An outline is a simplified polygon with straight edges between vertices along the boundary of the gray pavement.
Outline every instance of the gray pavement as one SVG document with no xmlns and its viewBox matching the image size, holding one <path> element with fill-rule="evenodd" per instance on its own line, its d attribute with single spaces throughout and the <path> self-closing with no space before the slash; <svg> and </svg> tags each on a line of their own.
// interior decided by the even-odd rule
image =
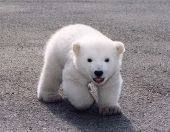
<svg viewBox="0 0 170 132">
<path fill-rule="evenodd" d="M 107 132 L 111 131 L 116 132 L 131 132 L 135 131 L 158 132 L 170 132 L 170 0 L 116 0 L 76 0 L 0 0 L 0 90 L 0 132 L 22 132 L 26 131 L 39 132 L 48 132 L 63 131 L 74 132 L 78 131 L 89 132 Z M 122 74 L 124 81 L 120 102 L 123 112 L 123 116 L 101 116 L 97 113 L 97 109 L 96 105 L 87 111 L 81 112 L 77 111 L 69 104 L 67 100 L 58 103 L 46 104 L 38 101 L 36 97 L 36 91 L 37 83 L 41 70 L 43 62 L 43 48 L 49 36 L 62 26 L 75 23 L 81 23 L 89 25 L 99 30 L 112 39 L 124 42 L 126 47 L 126 52 L 124 56 L 122 68 Z"/>
</svg>

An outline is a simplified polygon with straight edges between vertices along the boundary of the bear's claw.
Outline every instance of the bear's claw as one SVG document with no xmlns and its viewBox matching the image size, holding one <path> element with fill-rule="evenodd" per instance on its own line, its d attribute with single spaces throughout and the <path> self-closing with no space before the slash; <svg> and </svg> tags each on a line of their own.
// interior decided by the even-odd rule
<svg viewBox="0 0 170 132">
<path fill-rule="evenodd" d="M 99 108 L 99 113 L 103 115 L 120 115 L 121 114 L 121 110 L 120 107 L 116 106 L 114 107 L 105 107 Z"/>
<path fill-rule="evenodd" d="M 39 100 L 45 102 L 50 103 L 57 102 L 62 100 L 62 96 L 58 94 L 54 95 L 49 95 L 51 96 L 47 95 L 49 96 L 44 96 L 42 97 L 43 96 L 38 97 Z"/>
</svg>

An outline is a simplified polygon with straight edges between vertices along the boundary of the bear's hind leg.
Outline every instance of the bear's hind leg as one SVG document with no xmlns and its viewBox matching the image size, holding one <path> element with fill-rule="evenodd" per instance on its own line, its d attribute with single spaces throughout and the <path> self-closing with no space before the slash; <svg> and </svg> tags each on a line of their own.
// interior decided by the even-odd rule
<svg viewBox="0 0 170 132">
<path fill-rule="evenodd" d="M 38 99 L 43 101 L 46 102 L 55 102 L 61 100 L 61 95 L 59 95 L 58 91 L 60 86 L 62 75 L 62 70 L 59 65 L 58 65 L 56 61 L 52 60 L 50 60 L 50 59 L 46 61 L 43 67 L 43 68 L 40 78 L 38 86 L 37 93 Z"/>
</svg>

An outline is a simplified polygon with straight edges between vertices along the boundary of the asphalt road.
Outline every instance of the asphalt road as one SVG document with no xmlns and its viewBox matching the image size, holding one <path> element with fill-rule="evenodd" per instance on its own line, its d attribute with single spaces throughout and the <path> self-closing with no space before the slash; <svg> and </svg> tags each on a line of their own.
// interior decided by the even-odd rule
<svg viewBox="0 0 170 132">
<path fill-rule="evenodd" d="M 63 131 L 74 132 L 78 131 L 87 132 L 107 132 L 111 131 L 116 132 L 150 131 L 157 132 L 170 132 L 170 1 L 168 0 L 107 0 L 18 0 L 0 0 L 0 90 L 0 132 L 22 132 L 26 131 L 39 132 L 48 132 Z M 97 112 L 97 108 L 95 104 L 90 110 L 82 112 L 77 111 L 65 100 L 59 103 L 47 104 L 39 102 L 36 97 L 37 82 L 40 74 L 43 62 L 43 48 L 49 36 L 62 26 L 75 23 L 81 23 L 89 25 L 99 30 L 112 39 L 121 41 L 125 43 L 126 49 L 124 56 L 122 68 L 122 74 L 124 81 L 120 102 L 123 112 L 123 116 L 100 116 Z"/>
</svg>

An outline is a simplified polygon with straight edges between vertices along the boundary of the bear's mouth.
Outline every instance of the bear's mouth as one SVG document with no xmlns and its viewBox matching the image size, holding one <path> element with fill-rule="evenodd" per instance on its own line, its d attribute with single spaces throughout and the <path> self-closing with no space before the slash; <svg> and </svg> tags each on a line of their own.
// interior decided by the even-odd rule
<svg viewBox="0 0 170 132">
<path fill-rule="evenodd" d="M 93 78 L 94 81 L 99 84 L 100 82 L 101 84 L 104 80 L 104 78 L 100 78 L 96 77 L 97 78 Z"/>
</svg>

